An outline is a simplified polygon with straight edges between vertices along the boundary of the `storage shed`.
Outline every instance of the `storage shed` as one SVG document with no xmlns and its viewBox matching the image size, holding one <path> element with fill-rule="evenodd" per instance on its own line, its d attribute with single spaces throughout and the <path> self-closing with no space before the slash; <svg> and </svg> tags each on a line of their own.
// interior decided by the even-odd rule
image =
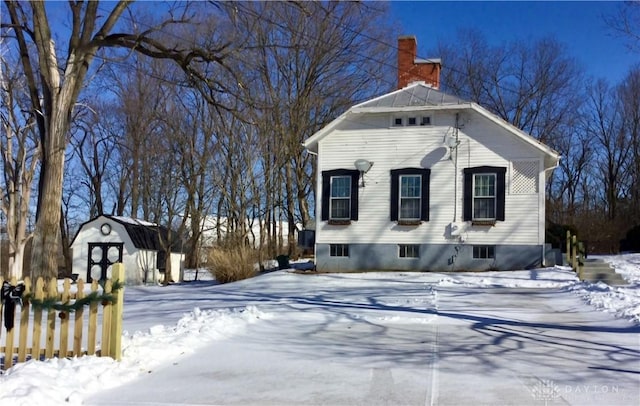
<svg viewBox="0 0 640 406">
<path fill-rule="evenodd" d="M 102 215 L 83 224 L 74 238 L 71 244 L 73 267 L 73 273 L 83 280 L 90 282 L 95 279 L 102 280 L 111 277 L 111 265 L 121 261 L 125 267 L 125 283 L 131 285 L 150 283 L 160 283 L 164 279 L 166 250 L 162 249 L 160 235 L 165 242 L 169 229 L 153 223 L 127 217 Z M 182 280 L 184 256 L 180 245 L 171 249 L 171 266 L 172 280 L 177 281 Z"/>
</svg>

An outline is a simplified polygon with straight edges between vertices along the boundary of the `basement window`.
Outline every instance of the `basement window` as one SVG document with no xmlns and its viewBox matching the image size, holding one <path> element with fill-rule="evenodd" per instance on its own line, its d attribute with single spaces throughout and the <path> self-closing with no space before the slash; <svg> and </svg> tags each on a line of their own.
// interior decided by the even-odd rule
<svg viewBox="0 0 640 406">
<path fill-rule="evenodd" d="M 347 244 L 330 244 L 330 256 L 333 257 L 348 257 L 349 255 L 349 245 Z"/>
<path fill-rule="evenodd" d="M 495 246 L 491 245 L 473 245 L 473 259 L 495 259 Z"/>
<path fill-rule="evenodd" d="M 427 125 L 431 125 L 431 121 L 432 121 L 430 116 L 424 116 L 420 118 L 422 119 L 421 120 L 420 125 L 423 126 Z"/>
<path fill-rule="evenodd" d="M 419 258 L 419 245 L 415 244 L 400 244 L 399 247 L 399 257 L 402 258 Z"/>
</svg>

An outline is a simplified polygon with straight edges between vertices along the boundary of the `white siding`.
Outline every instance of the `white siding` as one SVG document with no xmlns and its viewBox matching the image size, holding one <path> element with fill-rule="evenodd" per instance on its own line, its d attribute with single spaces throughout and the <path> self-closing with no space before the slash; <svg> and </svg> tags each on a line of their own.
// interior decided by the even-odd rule
<svg viewBox="0 0 640 406">
<path fill-rule="evenodd" d="M 454 219 L 454 178 L 458 181 L 455 221 L 462 222 L 463 186 L 463 168 L 488 165 L 506 167 L 505 222 L 498 221 L 494 227 L 469 227 L 463 235 L 466 243 L 493 244 L 541 244 L 544 238 L 544 178 L 541 174 L 538 194 L 510 194 L 511 160 L 542 160 L 541 154 L 505 130 L 478 115 L 461 114 L 462 128 L 459 132 L 458 170 L 455 176 L 454 161 L 446 158 L 446 150 L 442 145 L 445 134 L 454 135 L 455 112 L 432 114 L 433 126 L 391 127 L 390 115 L 360 115 L 351 119 L 319 142 L 318 187 L 316 213 L 321 213 L 321 171 L 340 168 L 353 169 L 355 159 L 366 159 L 374 163 L 370 171 L 364 175 L 365 187 L 359 189 L 359 219 L 346 226 L 328 225 L 326 221 L 318 221 L 316 239 L 318 243 L 442 243 L 454 241 L 448 236 L 447 227 Z M 390 220 L 390 170 L 407 167 L 423 167 L 431 169 L 430 186 L 430 220 L 418 226 L 399 226 Z"/>
<path fill-rule="evenodd" d="M 141 283 L 146 281 L 146 283 L 156 283 L 161 280 L 159 272 L 157 268 L 157 252 L 150 250 L 138 250 L 134 258 L 134 262 L 133 266 L 138 272 Z"/>
</svg>

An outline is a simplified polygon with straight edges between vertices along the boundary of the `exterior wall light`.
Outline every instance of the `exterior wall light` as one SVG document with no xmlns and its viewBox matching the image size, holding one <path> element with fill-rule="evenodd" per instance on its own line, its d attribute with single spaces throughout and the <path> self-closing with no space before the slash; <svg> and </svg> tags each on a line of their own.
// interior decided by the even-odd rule
<svg viewBox="0 0 640 406">
<path fill-rule="evenodd" d="M 359 159 L 354 162 L 355 169 L 356 168 L 360 173 L 360 178 L 362 182 L 362 187 L 366 186 L 365 185 L 364 180 L 364 174 L 368 172 L 374 163 L 364 159 Z"/>
</svg>

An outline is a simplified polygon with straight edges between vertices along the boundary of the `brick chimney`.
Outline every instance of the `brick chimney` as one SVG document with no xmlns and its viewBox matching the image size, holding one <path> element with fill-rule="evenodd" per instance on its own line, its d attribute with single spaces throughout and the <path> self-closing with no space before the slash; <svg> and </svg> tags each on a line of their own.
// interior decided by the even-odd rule
<svg viewBox="0 0 640 406">
<path fill-rule="evenodd" d="M 416 58 L 417 54 L 417 42 L 415 36 L 402 36 L 398 38 L 398 89 L 403 88 L 412 83 L 418 81 L 422 81 L 438 90 L 440 83 L 440 79 L 441 63 L 440 59 L 432 59 L 426 60 Z"/>
</svg>

